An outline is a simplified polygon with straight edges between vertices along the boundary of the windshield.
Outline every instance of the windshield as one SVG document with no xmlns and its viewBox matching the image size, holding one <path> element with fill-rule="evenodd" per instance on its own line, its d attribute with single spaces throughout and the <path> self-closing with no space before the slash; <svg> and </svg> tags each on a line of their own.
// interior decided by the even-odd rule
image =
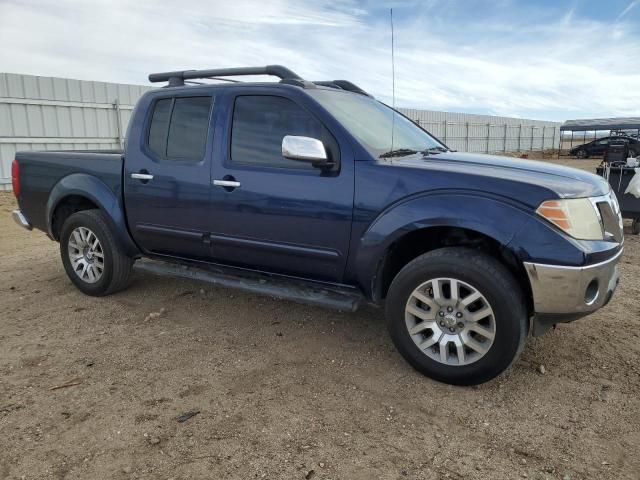
<svg viewBox="0 0 640 480">
<path fill-rule="evenodd" d="M 431 149 L 441 150 L 445 149 L 444 145 L 412 122 L 392 109 L 378 101 L 367 96 L 334 90 L 312 89 L 306 91 L 325 108 L 375 157 L 398 156 L 427 151 Z M 392 143 L 392 128 L 393 130 L 393 146 Z"/>
</svg>

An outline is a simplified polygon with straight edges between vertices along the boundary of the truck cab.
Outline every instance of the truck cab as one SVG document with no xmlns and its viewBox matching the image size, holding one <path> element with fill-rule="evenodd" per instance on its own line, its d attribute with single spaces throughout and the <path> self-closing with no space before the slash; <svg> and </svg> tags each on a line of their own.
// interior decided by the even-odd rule
<svg viewBox="0 0 640 480">
<path fill-rule="evenodd" d="M 128 226 L 133 237 L 146 253 L 175 256 L 247 267 L 289 275 L 307 276 L 329 282 L 341 282 L 347 261 L 353 208 L 354 176 L 354 155 L 347 138 L 326 115 L 321 115 L 314 101 L 294 86 L 259 84 L 249 86 L 168 88 L 145 95 L 135 110 L 128 137 L 146 140 L 128 143 L 124 171 L 124 192 L 128 202 Z M 285 137 L 312 138 L 318 140 L 327 157 L 322 166 L 282 155 L 282 142 Z"/>
</svg>

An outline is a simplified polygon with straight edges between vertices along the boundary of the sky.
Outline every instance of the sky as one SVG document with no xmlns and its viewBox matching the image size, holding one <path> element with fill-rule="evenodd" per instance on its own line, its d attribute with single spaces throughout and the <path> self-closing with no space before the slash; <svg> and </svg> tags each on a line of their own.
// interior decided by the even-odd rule
<svg viewBox="0 0 640 480">
<path fill-rule="evenodd" d="M 170 70 L 284 64 L 308 80 L 349 79 L 386 103 L 392 104 L 391 38 L 389 9 L 393 7 L 395 55 L 395 106 L 434 110 L 499 115 L 546 120 L 619 116 L 640 116 L 640 0 L 425 0 L 421 1 L 291 0 L 188 0 L 182 2 L 159 0 L 0 0 L 0 71 L 147 85 L 148 73 Z"/>
</svg>

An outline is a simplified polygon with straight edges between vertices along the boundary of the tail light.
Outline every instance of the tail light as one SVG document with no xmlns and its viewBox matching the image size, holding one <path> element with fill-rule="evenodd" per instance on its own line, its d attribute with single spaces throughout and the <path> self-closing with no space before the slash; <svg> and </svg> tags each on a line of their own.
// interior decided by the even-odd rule
<svg viewBox="0 0 640 480">
<path fill-rule="evenodd" d="M 20 192 L 19 164 L 15 158 L 12 163 L 11 171 L 12 179 L 12 184 L 13 192 L 16 198 L 19 196 Z"/>
</svg>

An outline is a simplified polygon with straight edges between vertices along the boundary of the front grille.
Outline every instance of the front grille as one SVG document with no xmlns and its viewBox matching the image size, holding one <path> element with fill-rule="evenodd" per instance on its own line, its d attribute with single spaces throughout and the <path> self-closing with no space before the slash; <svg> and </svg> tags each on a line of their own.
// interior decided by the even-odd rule
<svg viewBox="0 0 640 480">
<path fill-rule="evenodd" d="M 613 194 L 610 193 L 603 201 L 598 201 L 596 205 L 601 216 L 605 233 L 605 239 L 612 239 L 619 243 L 623 242 L 623 227 L 620 210 Z"/>
</svg>

